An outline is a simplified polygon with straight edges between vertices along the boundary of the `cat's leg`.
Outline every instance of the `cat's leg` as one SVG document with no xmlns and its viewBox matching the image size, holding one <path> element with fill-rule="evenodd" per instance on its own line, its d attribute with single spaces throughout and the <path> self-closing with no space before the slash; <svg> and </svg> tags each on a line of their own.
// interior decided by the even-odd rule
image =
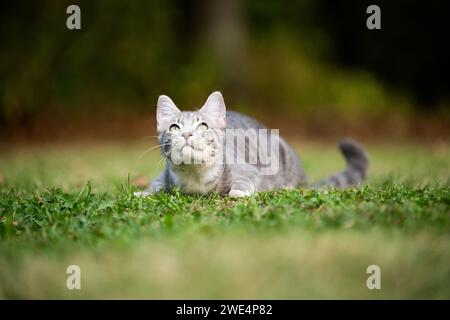
<svg viewBox="0 0 450 320">
<path fill-rule="evenodd" d="M 154 193 L 156 193 L 166 188 L 166 173 L 164 170 L 158 177 L 151 181 L 151 182 L 147 188 L 143 191 L 134 192 L 134 195 L 137 196 L 141 197 L 145 197 Z"/>
<path fill-rule="evenodd" d="M 260 176 L 259 171 L 254 167 L 249 165 L 247 166 L 242 166 L 236 169 L 235 174 L 234 173 L 235 178 L 232 184 L 229 192 L 229 196 L 234 197 L 242 197 L 249 196 L 256 193 L 258 184 L 260 180 Z"/>
</svg>

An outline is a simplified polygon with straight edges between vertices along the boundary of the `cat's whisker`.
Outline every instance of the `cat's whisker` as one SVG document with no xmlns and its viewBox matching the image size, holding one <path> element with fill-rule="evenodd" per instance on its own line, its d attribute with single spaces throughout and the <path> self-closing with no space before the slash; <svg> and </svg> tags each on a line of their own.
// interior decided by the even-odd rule
<svg viewBox="0 0 450 320">
<path fill-rule="evenodd" d="M 153 150 L 157 148 L 163 147 L 169 145 L 170 145 L 170 143 L 166 143 L 164 144 L 159 144 L 155 146 L 153 146 L 143 152 L 137 159 L 138 162 L 144 155 Z"/>
<path fill-rule="evenodd" d="M 157 162 L 157 166 L 159 166 L 162 161 L 166 159 L 165 158 L 161 156 L 159 161 Z"/>
</svg>

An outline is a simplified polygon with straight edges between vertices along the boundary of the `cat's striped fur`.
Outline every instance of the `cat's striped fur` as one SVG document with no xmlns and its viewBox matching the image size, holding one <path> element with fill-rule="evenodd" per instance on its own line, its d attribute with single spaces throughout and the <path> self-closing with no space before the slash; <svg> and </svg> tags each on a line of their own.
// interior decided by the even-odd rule
<svg viewBox="0 0 450 320">
<path fill-rule="evenodd" d="M 199 193 L 203 194 L 215 192 L 225 195 L 236 196 L 246 196 L 260 191 L 287 188 L 297 188 L 307 186 L 306 177 L 299 158 L 295 151 L 281 138 L 270 132 L 266 133 L 278 143 L 270 146 L 272 152 L 277 151 L 277 171 L 269 174 L 264 173 L 263 163 L 268 163 L 269 158 L 265 158 L 264 154 L 259 156 L 257 163 L 220 161 L 224 159 L 219 150 L 236 158 L 247 158 L 249 153 L 257 151 L 261 146 L 259 140 L 254 137 L 239 137 L 240 131 L 236 131 L 238 135 L 237 139 L 242 138 L 247 143 L 235 145 L 228 143 L 230 138 L 224 133 L 233 129 L 252 130 L 267 129 L 254 119 L 236 112 L 226 111 L 222 95 L 218 92 L 214 92 L 200 110 L 192 112 L 181 112 L 168 96 L 159 96 L 157 112 L 157 129 L 162 153 L 166 160 L 166 168 L 162 174 L 152 182 L 146 190 L 136 194 L 143 196 L 163 190 L 168 191 L 175 187 L 179 187 L 184 193 Z M 333 187 L 344 188 L 362 183 L 366 177 L 369 163 L 367 155 L 363 148 L 353 140 L 348 139 L 340 142 L 340 148 L 347 162 L 347 167 L 342 172 L 328 178 L 313 185 L 315 187 Z M 200 161 L 192 163 L 192 159 Z"/>
</svg>

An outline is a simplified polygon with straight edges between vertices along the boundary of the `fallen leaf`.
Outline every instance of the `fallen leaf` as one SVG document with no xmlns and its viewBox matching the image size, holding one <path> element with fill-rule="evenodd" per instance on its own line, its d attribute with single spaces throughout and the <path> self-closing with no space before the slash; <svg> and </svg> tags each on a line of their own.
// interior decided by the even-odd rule
<svg viewBox="0 0 450 320">
<path fill-rule="evenodd" d="M 147 187 L 147 186 L 149 182 L 144 176 L 137 176 L 139 177 L 135 177 L 132 181 L 132 184 L 138 187 L 142 187 L 141 188 Z"/>
</svg>

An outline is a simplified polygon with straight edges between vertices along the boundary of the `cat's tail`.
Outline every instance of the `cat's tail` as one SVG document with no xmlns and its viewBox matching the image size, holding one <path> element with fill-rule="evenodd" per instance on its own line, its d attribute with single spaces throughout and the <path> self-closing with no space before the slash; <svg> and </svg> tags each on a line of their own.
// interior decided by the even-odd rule
<svg viewBox="0 0 450 320">
<path fill-rule="evenodd" d="M 339 147 L 345 158 L 347 165 L 343 171 L 335 175 L 329 177 L 315 184 L 314 187 L 327 187 L 325 186 L 340 188 L 344 188 L 362 183 L 366 179 L 369 163 L 368 157 L 367 153 L 361 145 L 352 139 L 346 139 L 339 142 Z"/>
</svg>

